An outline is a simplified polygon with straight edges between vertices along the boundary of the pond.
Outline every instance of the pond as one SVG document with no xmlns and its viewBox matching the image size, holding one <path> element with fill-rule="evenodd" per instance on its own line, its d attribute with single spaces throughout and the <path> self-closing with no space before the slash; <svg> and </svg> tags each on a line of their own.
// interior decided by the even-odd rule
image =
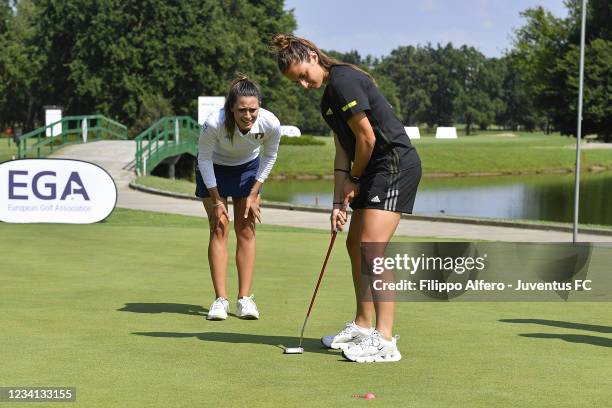
<svg viewBox="0 0 612 408">
<path fill-rule="evenodd" d="M 574 174 L 554 175 L 483 177 L 422 178 L 415 204 L 414 213 L 425 215 L 443 215 L 511 219 L 541 220 L 563 222 L 572 222 L 574 207 Z M 330 180 L 268 180 L 264 185 L 263 199 L 303 205 L 315 205 L 331 208 L 334 183 Z M 588 173 L 583 175 L 580 188 L 580 206 L 579 223 L 584 224 L 612 225 L 612 174 L 608 173 Z"/>
</svg>

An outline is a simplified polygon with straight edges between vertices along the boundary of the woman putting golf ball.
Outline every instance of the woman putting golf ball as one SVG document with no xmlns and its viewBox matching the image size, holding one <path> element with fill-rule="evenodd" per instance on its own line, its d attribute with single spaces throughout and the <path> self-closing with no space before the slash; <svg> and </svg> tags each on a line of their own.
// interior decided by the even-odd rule
<svg viewBox="0 0 612 408">
<path fill-rule="evenodd" d="M 392 237 L 399 223 L 401 213 L 411 213 L 421 174 L 420 160 L 401 123 L 369 74 L 357 67 L 329 57 L 310 41 L 291 35 L 275 35 L 272 40 L 272 47 L 277 55 L 278 66 L 283 75 L 305 89 L 315 89 L 326 86 L 321 102 L 321 114 L 334 133 L 335 149 L 334 172 L 334 203 L 330 219 L 332 231 L 341 230 L 347 221 L 346 207 L 350 204 L 353 212 L 346 243 L 351 262 L 356 299 L 356 317 L 337 334 L 323 337 L 322 342 L 326 347 L 343 350 L 343 355 L 349 360 L 359 362 L 386 362 L 399 361 L 401 357 L 393 331 L 395 304 L 391 301 L 378 301 L 376 297 L 360 297 L 361 243 L 384 243 L 375 247 L 377 252 L 383 250 Z M 377 324 L 372 328 L 373 317 Z"/>
<path fill-rule="evenodd" d="M 259 319 L 259 312 L 251 292 L 255 262 L 255 220 L 260 221 L 260 191 L 275 162 L 280 138 L 280 123 L 274 114 L 260 107 L 261 95 L 258 86 L 243 75 L 238 75 L 231 85 L 223 108 L 210 114 L 201 130 L 199 142 L 198 164 L 196 171 L 196 195 L 202 199 L 210 223 L 210 237 L 208 249 L 208 257 L 216 298 L 209 309 L 207 320 L 226 320 L 229 310 L 229 304 L 226 289 L 227 261 L 227 244 L 229 233 L 229 221 L 227 198 L 232 196 L 234 209 L 234 228 L 237 239 L 236 261 L 239 281 L 239 290 L 236 308 L 236 316 L 246 319 Z M 260 159 L 261 145 L 264 151 Z"/>
</svg>

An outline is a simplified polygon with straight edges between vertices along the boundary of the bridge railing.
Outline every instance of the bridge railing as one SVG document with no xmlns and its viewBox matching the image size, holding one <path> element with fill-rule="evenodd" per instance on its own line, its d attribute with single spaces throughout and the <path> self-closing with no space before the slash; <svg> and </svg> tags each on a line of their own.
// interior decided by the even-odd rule
<svg viewBox="0 0 612 408">
<path fill-rule="evenodd" d="M 200 130 L 200 126 L 195 120 L 188 116 L 168 116 L 160 119 L 150 127 L 135 138 L 136 143 L 135 166 L 137 173 L 141 175 L 147 175 L 162 161 L 166 158 L 185 153 L 197 154 L 197 148 Z"/>
<path fill-rule="evenodd" d="M 18 158 L 36 157 L 37 158 L 44 157 L 63 146 L 72 144 L 85 143 L 88 141 L 93 141 L 107 139 L 119 139 L 123 140 L 127 139 L 127 128 L 123 125 L 102 115 L 89 115 L 85 116 L 67 116 L 58 121 L 25 134 L 19 137 L 18 146 Z"/>
</svg>

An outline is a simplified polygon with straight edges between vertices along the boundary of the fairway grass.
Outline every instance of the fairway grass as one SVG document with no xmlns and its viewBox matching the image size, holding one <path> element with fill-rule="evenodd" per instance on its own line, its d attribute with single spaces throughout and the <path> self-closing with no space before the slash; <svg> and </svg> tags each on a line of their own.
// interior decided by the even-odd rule
<svg viewBox="0 0 612 408">
<path fill-rule="evenodd" d="M 576 139 L 553 134 L 547 135 L 540 132 L 530 133 L 526 132 L 502 133 L 490 132 L 472 136 L 461 136 L 455 140 L 441 140 L 427 135 L 413 142 L 421 158 L 424 177 L 440 175 L 450 176 L 455 175 L 508 174 L 569 173 L 574 171 Z M 327 143 L 323 146 L 281 146 L 272 176 L 298 177 L 303 175 L 318 176 L 331 175 L 334 153 L 333 140 L 329 137 L 320 137 Z M 612 170 L 612 149 L 587 149 L 582 151 L 581 162 L 585 171 L 593 169 L 602 170 Z"/>
<path fill-rule="evenodd" d="M 0 386 L 76 386 L 77 402 L 69 407 L 196 407 L 219 406 L 321 407 L 358 405 L 416 407 L 607 407 L 612 399 L 610 354 L 612 350 L 611 303 L 397 303 L 396 326 L 403 361 L 392 364 L 362 365 L 346 362 L 338 352 L 324 350 L 317 339 L 340 329 L 353 314 L 353 293 L 343 239 L 338 239 L 306 330 L 304 355 L 283 355 L 282 346 L 297 346 L 299 332 L 330 238 L 325 231 L 265 226 L 258 228 L 258 255 L 254 291 L 262 318 L 258 321 L 242 321 L 233 316 L 222 322 L 207 322 L 204 317 L 214 296 L 207 261 L 208 229 L 206 219 L 117 209 L 106 222 L 90 225 L 21 225 L 0 223 L 2 246 L 0 343 L 3 359 L 0 369 Z M 235 312 L 236 276 L 234 260 L 230 259 L 228 282 L 231 312 Z M 374 401 L 356 400 L 352 394 L 376 393 Z M 230 254 L 236 249 L 231 233 Z M 34 404 L 38 407 L 62 404 Z"/>
<path fill-rule="evenodd" d="M 559 174 L 572 173 L 575 169 L 575 139 L 561 136 L 557 134 L 545 135 L 541 133 L 520 133 L 487 133 L 474 136 L 461 136 L 455 140 L 440 140 L 430 136 L 426 136 L 413 142 L 421 158 L 424 177 L 486 175 L 514 175 Z M 315 146 L 302 146 L 280 145 L 277 160 L 271 174 L 271 178 L 330 177 L 333 172 L 334 146 L 332 137 L 317 137 L 326 144 Z M 583 172 L 612 170 L 612 148 L 589 149 L 585 147 L 580 154 Z M 165 188 L 166 190 L 192 193 L 192 186 L 180 186 L 179 180 L 176 187 Z M 145 179 L 138 182 L 157 188 L 154 181 Z"/>
</svg>

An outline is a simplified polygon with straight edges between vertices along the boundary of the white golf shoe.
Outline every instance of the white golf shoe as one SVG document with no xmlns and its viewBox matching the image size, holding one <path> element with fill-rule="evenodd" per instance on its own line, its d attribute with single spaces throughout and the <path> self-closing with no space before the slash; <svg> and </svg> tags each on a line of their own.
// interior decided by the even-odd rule
<svg viewBox="0 0 612 408">
<path fill-rule="evenodd" d="M 397 347 L 396 343 L 399 336 L 393 337 L 390 341 L 384 339 L 380 333 L 374 330 L 371 335 L 365 338 L 360 342 L 344 349 L 343 350 L 343 356 L 348 360 L 360 363 L 379 362 L 398 362 L 402 357 Z"/>
<path fill-rule="evenodd" d="M 345 328 L 335 335 L 326 336 L 321 338 L 321 342 L 325 347 L 333 349 L 341 349 L 343 350 L 350 346 L 360 342 L 363 339 L 369 336 L 373 332 L 372 328 L 367 329 L 359 327 L 354 321 L 347 323 L 346 324 Z"/>
<path fill-rule="evenodd" d="M 229 304 L 228 300 L 223 298 L 219 297 L 212 303 L 207 316 L 207 320 L 224 320 L 227 318 L 229 310 Z"/>
<path fill-rule="evenodd" d="M 240 318 L 247 319 L 253 319 L 251 320 L 259 319 L 259 313 L 256 305 L 254 301 L 254 295 L 248 296 L 250 297 L 244 296 L 237 300 L 237 307 L 236 316 Z"/>
</svg>

